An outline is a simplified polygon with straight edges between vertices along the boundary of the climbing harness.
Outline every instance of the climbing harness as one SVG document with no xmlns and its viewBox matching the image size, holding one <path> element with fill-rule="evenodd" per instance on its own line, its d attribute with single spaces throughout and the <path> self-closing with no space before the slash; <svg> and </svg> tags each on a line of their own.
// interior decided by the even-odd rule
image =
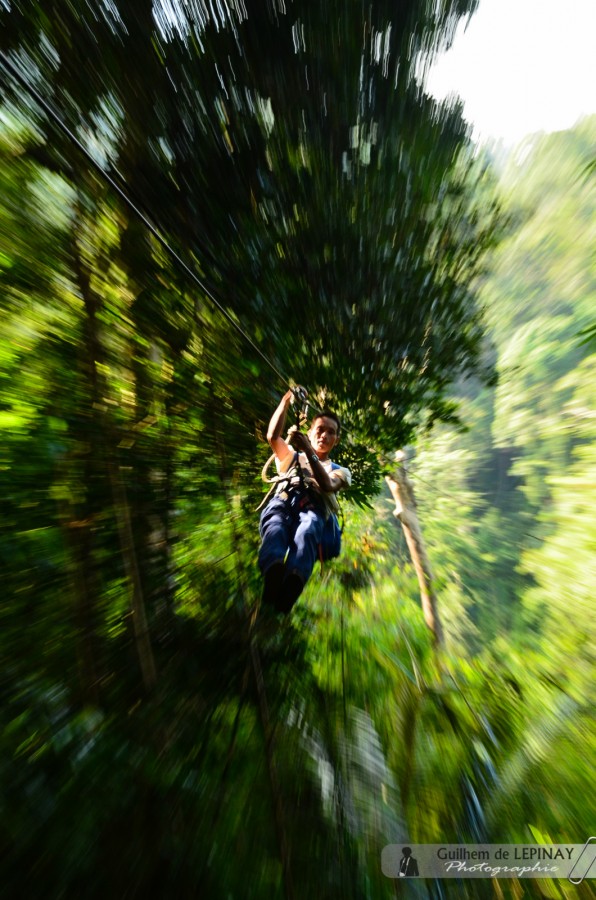
<svg viewBox="0 0 596 900">
<path fill-rule="evenodd" d="M 276 491 L 282 485 L 288 488 L 295 486 L 297 477 L 299 486 L 304 492 L 308 492 L 308 486 L 304 478 L 304 474 L 299 463 L 299 452 L 295 451 L 292 464 L 286 472 L 270 477 L 267 474 L 270 466 L 275 459 L 275 454 L 271 455 L 263 467 L 261 475 L 263 482 L 271 485 L 270 489 L 261 502 L 256 511 L 260 511 L 267 503 L 270 499 L 273 493 L 277 492 L 282 499 L 287 499 L 288 495 L 287 490 Z M 292 432 L 291 428 L 288 435 Z"/>
</svg>

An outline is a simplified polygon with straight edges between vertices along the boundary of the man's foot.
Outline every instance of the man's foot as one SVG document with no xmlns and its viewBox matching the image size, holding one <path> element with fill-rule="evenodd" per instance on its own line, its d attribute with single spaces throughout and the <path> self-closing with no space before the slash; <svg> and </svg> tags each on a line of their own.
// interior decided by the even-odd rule
<svg viewBox="0 0 596 900">
<path fill-rule="evenodd" d="M 284 579 L 276 604 L 277 611 L 286 614 L 290 612 L 304 588 L 304 582 L 301 576 L 296 572 L 292 572 Z"/>
<path fill-rule="evenodd" d="M 266 605 L 273 605 L 277 606 L 277 603 L 282 586 L 285 573 L 285 566 L 283 562 L 279 561 L 273 563 L 266 571 L 264 577 L 264 586 L 262 596 L 262 603 Z"/>
</svg>

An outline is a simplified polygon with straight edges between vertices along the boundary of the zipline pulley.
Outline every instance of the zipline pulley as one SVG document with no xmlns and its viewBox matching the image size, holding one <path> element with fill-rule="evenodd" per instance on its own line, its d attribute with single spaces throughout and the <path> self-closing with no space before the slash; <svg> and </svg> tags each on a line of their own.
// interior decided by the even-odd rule
<svg viewBox="0 0 596 900">
<path fill-rule="evenodd" d="M 292 403 L 295 409 L 296 427 L 299 429 L 302 423 L 308 422 L 309 408 L 308 395 L 306 390 L 301 386 L 299 385 L 291 389 L 293 394 Z"/>
</svg>

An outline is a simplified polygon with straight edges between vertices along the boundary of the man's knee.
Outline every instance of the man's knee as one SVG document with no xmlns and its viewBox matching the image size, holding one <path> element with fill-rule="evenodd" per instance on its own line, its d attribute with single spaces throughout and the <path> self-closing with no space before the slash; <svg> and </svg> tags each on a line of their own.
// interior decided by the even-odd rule
<svg viewBox="0 0 596 900">
<path fill-rule="evenodd" d="M 273 524 L 278 525 L 283 525 L 287 522 L 288 512 L 284 501 L 273 499 L 265 508 L 261 514 L 259 525 L 259 529 L 261 536 L 268 527 Z"/>
</svg>

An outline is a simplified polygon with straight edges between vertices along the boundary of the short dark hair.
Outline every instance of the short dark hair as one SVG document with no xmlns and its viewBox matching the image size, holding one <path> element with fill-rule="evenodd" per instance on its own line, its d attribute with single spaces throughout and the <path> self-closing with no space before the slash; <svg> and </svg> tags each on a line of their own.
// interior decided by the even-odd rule
<svg viewBox="0 0 596 900">
<path fill-rule="evenodd" d="M 341 428 L 341 423 L 337 413 L 327 409 L 316 413 L 313 417 L 311 423 L 311 428 L 317 420 L 325 417 L 334 420 L 337 426 L 337 435 L 339 436 Z"/>
</svg>

